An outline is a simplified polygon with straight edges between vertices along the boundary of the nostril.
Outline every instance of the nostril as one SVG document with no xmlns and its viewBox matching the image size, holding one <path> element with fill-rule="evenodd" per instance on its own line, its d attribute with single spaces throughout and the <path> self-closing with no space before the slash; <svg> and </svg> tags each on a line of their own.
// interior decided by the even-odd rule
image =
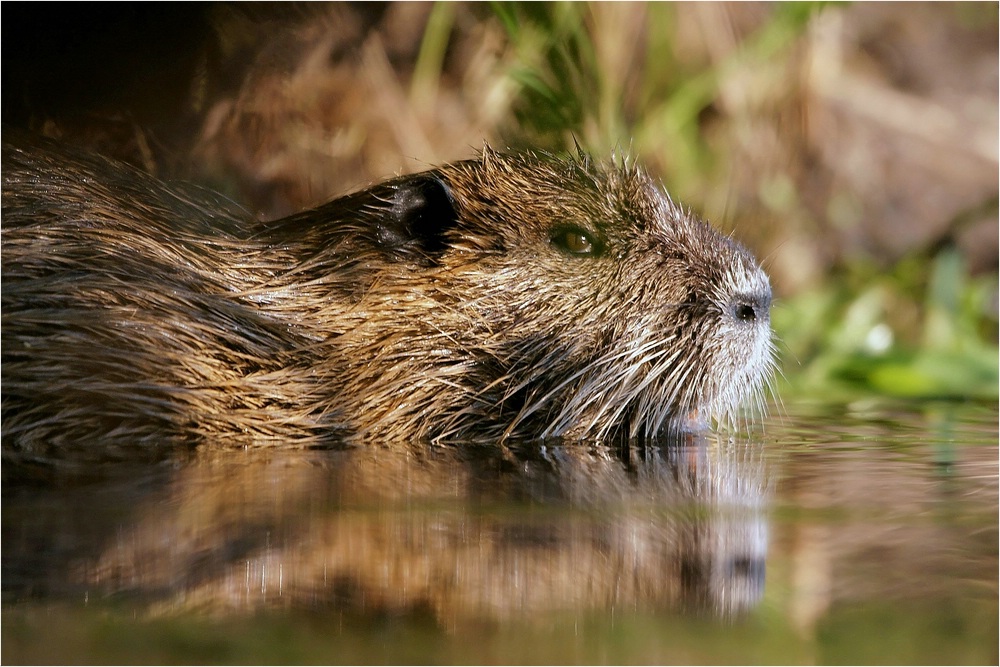
<svg viewBox="0 0 1000 667">
<path fill-rule="evenodd" d="M 766 570 L 765 560 L 751 556 L 735 557 L 730 563 L 730 574 L 731 576 L 744 578 L 751 581 L 763 583 Z"/>
<path fill-rule="evenodd" d="M 756 320 L 756 311 L 752 304 L 748 303 L 739 303 L 736 304 L 734 313 L 737 319 L 748 322 Z"/>
<path fill-rule="evenodd" d="M 749 324 L 768 322 L 771 299 L 769 291 L 760 293 L 740 294 L 731 295 L 728 310 L 729 316 L 738 321 Z"/>
</svg>

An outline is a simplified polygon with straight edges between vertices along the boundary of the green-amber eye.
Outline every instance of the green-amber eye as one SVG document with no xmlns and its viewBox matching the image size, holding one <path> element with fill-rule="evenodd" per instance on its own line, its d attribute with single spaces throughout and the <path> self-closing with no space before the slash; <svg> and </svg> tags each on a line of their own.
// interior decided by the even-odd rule
<svg viewBox="0 0 1000 667">
<path fill-rule="evenodd" d="M 600 244 L 586 231 L 577 226 L 557 228 L 550 239 L 553 245 L 570 254 L 578 256 L 597 256 L 600 251 Z"/>
</svg>

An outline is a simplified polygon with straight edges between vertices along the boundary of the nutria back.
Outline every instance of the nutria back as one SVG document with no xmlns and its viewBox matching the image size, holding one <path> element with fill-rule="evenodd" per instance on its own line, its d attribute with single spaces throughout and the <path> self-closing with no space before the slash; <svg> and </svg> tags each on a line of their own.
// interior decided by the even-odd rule
<svg viewBox="0 0 1000 667">
<path fill-rule="evenodd" d="M 212 192 L 163 182 L 111 160 L 31 141 L 3 147 L 2 319 L 3 445 L 6 456 L 160 457 L 173 446 L 327 445 L 361 440 L 650 437 L 733 419 L 741 402 L 759 399 L 772 367 L 769 281 L 748 251 L 676 205 L 639 169 L 630 164 L 483 151 L 479 158 L 392 180 L 291 217 L 264 224 Z"/>
</svg>

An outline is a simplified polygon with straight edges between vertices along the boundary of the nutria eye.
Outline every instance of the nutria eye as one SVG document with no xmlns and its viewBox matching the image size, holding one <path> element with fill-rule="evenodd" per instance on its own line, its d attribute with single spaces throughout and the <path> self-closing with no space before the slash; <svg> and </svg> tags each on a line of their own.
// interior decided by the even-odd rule
<svg viewBox="0 0 1000 667">
<path fill-rule="evenodd" d="M 567 253 L 578 256 L 596 256 L 600 253 L 601 247 L 599 243 L 593 239 L 591 235 L 586 231 L 577 227 L 565 227 L 556 230 L 551 238 L 551 242 L 557 247 Z"/>
</svg>

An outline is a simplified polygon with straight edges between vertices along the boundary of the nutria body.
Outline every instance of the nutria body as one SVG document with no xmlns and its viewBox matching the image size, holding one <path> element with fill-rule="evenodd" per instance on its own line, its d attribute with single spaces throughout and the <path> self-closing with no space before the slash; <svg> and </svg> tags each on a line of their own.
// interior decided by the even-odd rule
<svg viewBox="0 0 1000 667">
<path fill-rule="evenodd" d="M 650 436 L 732 416 L 740 402 L 759 395 L 771 368 L 769 281 L 746 249 L 684 212 L 634 166 L 483 151 L 480 158 L 389 181 L 277 222 L 260 223 L 211 192 L 163 183 L 117 162 L 46 146 L 5 146 L 3 156 L 3 440 L 6 454 L 47 456 L 100 451 L 100 457 L 158 452 L 178 443 L 314 445 L 363 439 L 601 438 Z"/>
</svg>

